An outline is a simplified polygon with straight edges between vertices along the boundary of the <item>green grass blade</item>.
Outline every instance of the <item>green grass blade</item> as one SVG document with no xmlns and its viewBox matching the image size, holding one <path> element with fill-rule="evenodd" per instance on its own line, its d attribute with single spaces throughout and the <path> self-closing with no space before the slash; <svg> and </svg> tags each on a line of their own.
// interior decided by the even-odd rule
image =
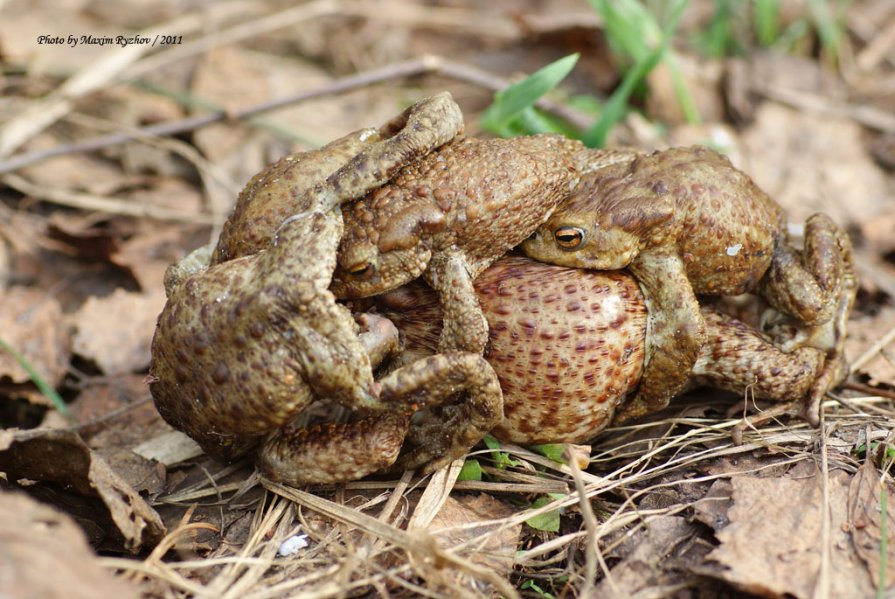
<svg viewBox="0 0 895 599">
<path fill-rule="evenodd" d="M 842 24 L 831 8 L 832 0 L 809 0 L 809 8 L 811 15 L 816 27 L 823 47 L 834 59 L 838 57 L 840 48 L 840 44 L 843 28 Z"/>
<path fill-rule="evenodd" d="M 629 99 L 635 88 L 660 61 L 664 57 L 681 16 L 689 0 L 678 0 L 674 6 L 670 19 L 663 32 L 663 36 L 660 43 L 642 60 L 638 61 L 626 74 L 621 83 L 607 102 L 598 120 L 582 137 L 583 142 L 589 147 L 599 148 L 604 146 L 609 132 L 614 125 L 622 119 L 625 113 Z"/>
<path fill-rule="evenodd" d="M 19 364 L 25 371 L 44 396 L 48 398 L 57 411 L 70 420 L 71 416 L 65 402 L 52 386 L 48 384 L 45 380 L 22 354 L 6 342 L 4 339 L 0 338 L 0 349 L 9 353 Z"/>
<path fill-rule="evenodd" d="M 776 42 L 779 36 L 779 0 L 754 0 L 753 15 L 753 20 L 757 42 L 763 47 L 770 47 Z"/>
<path fill-rule="evenodd" d="M 877 599 L 884 599 L 886 592 L 888 549 L 888 520 L 887 507 L 888 491 L 885 484 L 884 477 L 880 482 L 880 509 L 881 513 L 880 528 L 880 563 L 877 587 Z"/>
<path fill-rule="evenodd" d="M 493 102 L 484 113 L 481 118 L 482 127 L 497 134 L 505 132 L 512 121 L 519 117 L 547 92 L 555 88 L 571 71 L 577 62 L 579 54 L 572 54 L 556 61 L 540 69 L 525 79 L 512 85 L 496 93 Z"/>
</svg>

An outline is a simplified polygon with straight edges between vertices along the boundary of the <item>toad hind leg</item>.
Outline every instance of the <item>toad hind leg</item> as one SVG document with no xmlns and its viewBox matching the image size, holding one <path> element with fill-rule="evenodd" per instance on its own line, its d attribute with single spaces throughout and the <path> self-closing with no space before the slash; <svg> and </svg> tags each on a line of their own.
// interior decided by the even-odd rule
<svg viewBox="0 0 895 599">
<path fill-rule="evenodd" d="M 270 479 L 292 485 L 311 484 L 325 484 L 356 480 L 392 465 L 399 453 L 409 424 L 410 412 L 381 415 L 346 424 L 318 426 L 293 430 L 281 430 L 274 434 L 260 449 L 256 458 L 256 465 Z"/>
<path fill-rule="evenodd" d="M 419 467 L 432 471 L 462 456 L 499 422 L 503 415 L 503 399 L 497 376 L 484 358 L 467 352 L 429 356 L 394 372 L 382 379 L 381 400 L 392 408 L 389 412 L 351 423 L 278 431 L 264 444 L 256 459 L 257 466 L 269 478 L 289 484 L 321 484 L 355 480 L 393 465 L 395 469 L 415 469 Z M 395 462 L 408 431 L 411 415 L 416 410 L 439 406 L 461 394 L 469 396 L 461 405 L 452 406 L 454 416 L 428 428 L 425 443 Z"/>
<path fill-rule="evenodd" d="M 825 351 L 826 359 L 823 370 L 815 380 L 810 392 L 804 415 L 807 421 L 816 427 L 819 423 L 821 402 L 827 391 L 842 382 L 849 372 L 844 353 L 846 325 L 857 291 L 851 241 L 845 232 L 824 214 L 816 213 L 806 221 L 805 234 L 804 268 L 793 253 L 778 261 L 777 253 L 768 274 L 762 282 L 762 293 L 776 309 L 801 319 L 803 324 L 790 323 L 788 327 L 773 324 L 769 327 L 775 343 L 786 351 L 799 347 L 812 347 Z M 802 285 L 811 302 L 788 300 L 788 289 L 798 291 Z M 783 268 L 785 263 L 795 264 L 793 269 Z"/>
<path fill-rule="evenodd" d="M 380 128 L 379 133 L 384 139 L 367 145 L 345 164 L 310 191 L 317 199 L 315 208 L 329 209 L 347 200 L 359 198 L 368 192 L 388 182 L 400 168 L 450 141 L 463 132 L 464 126 L 463 117 L 459 108 L 447 91 L 417 102 L 400 115 Z"/>
<path fill-rule="evenodd" d="M 421 436 L 417 430 L 415 437 L 421 440 L 417 447 L 400 458 L 395 465 L 396 470 L 423 468 L 425 472 L 431 472 L 461 457 L 503 419 L 503 398 L 496 373 L 484 358 L 471 353 L 450 353 L 431 356 L 420 360 L 389 375 L 382 380 L 382 400 L 390 405 L 416 403 L 421 408 L 437 408 L 461 394 L 467 396 L 459 403 L 444 407 L 440 414 L 450 413 L 450 418 L 432 418 Z"/>
<path fill-rule="evenodd" d="M 805 223 L 804 265 L 798 253 L 781 240 L 777 242 L 771 264 L 760 284 L 759 291 L 775 309 L 798 318 L 807 325 L 821 324 L 832 319 L 837 308 L 836 298 L 840 296 L 843 282 L 843 245 L 849 243 L 844 232 L 825 214 L 815 213 Z"/>
<path fill-rule="evenodd" d="M 449 250 L 433 257 L 425 274 L 427 281 L 437 293 L 442 307 L 444 322 L 438 352 L 463 351 L 482 355 L 488 340 L 488 325 L 477 298 L 465 256 L 457 250 Z"/>
<path fill-rule="evenodd" d="M 637 395 L 619 410 L 615 421 L 620 423 L 666 407 L 672 398 L 684 390 L 700 351 L 706 339 L 705 326 L 696 297 L 688 280 L 682 260 L 677 256 L 644 252 L 629 267 L 642 286 L 648 309 L 648 354 Z"/>
</svg>

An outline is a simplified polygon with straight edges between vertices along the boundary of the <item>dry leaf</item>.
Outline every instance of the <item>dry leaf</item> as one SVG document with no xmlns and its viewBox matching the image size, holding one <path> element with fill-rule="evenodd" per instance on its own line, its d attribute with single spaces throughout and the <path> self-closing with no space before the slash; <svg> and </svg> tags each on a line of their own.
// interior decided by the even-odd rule
<svg viewBox="0 0 895 599">
<path fill-rule="evenodd" d="M 859 225 L 891 207 L 892 184 L 867 152 L 862 136 L 862 128 L 853 121 L 809 114 L 766 102 L 757 110 L 755 122 L 742 135 L 747 161 L 743 169 L 751 175 L 757 184 L 785 208 L 791 221 L 802 222 L 811 214 L 818 211 L 825 212 L 843 227 Z"/>
<path fill-rule="evenodd" d="M 163 421 L 151 400 L 145 374 L 137 374 L 89 379 L 75 400 L 68 405 L 79 426 L 78 431 L 82 439 L 93 449 L 115 447 L 131 449 L 155 435 L 172 431 L 171 427 Z"/>
<path fill-rule="evenodd" d="M 150 358 L 150 345 L 156 320 L 165 303 L 165 295 L 161 289 L 156 288 L 144 293 L 129 292 L 119 288 L 110 297 L 90 297 L 73 318 L 76 331 L 73 342 L 73 352 L 93 361 L 108 375 L 142 371 L 148 367 Z"/>
<path fill-rule="evenodd" d="M 500 576 L 506 576 L 512 568 L 522 526 L 517 524 L 494 534 L 495 525 L 470 527 L 470 524 L 505 518 L 515 514 L 517 510 L 487 494 L 482 493 L 475 496 L 462 495 L 448 498 L 429 526 L 429 531 L 438 539 L 441 546 L 448 548 L 462 544 L 466 544 L 466 549 L 460 551 L 461 555 L 468 555 L 472 562 L 486 567 L 494 571 Z"/>
<path fill-rule="evenodd" d="M 37 597 L 64 597 L 68 599 L 126 599 L 139 597 L 140 593 L 97 564 L 94 553 L 88 545 L 83 532 L 70 517 L 19 492 L 0 492 L 0 545 L 3 557 L 0 561 L 0 586 L 4 599 L 21 599 Z"/>
<path fill-rule="evenodd" d="M 112 262 L 133 277 L 143 291 L 163 287 L 164 273 L 168 266 L 180 260 L 192 250 L 209 241 L 209 235 L 206 227 L 186 227 L 180 224 L 151 223 L 150 227 L 144 223 L 140 226 L 139 230 L 126 240 L 120 243 L 118 251 L 111 256 Z M 168 197 L 180 200 L 180 209 L 190 201 L 186 195 L 180 195 L 176 186 Z"/>
<path fill-rule="evenodd" d="M 98 498 L 105 509 L 102 513 L 106 518 L 95 522 L 94 526 L 107 534 L 117 529 L 123 543 L 118 549 L 134 553 L 154 546 L 164 535 L 166 531 L 158 515 L 131 486 L 112 470 L 106 462 L 87 447 L 76 433 L 64 430 L 37 429 L 29 431 L 0 431 L 0 471 L 5 472 L 9 481 L 29 480 L 29 492 L 37 492 L 40 488 L 49 497 L 58 498 L 63 505 L 67 505 L 66 494 L 73 493 L 83 498 Z M 36 483 L 53 483 L 47 487 Z M 114 529 L 108 530 L 110 522 Z"/>
<path fill-rule="evenodd" d="M 663 516 L 648 520 L 645 530 L 641 530 L 636 533 L 634 550 L 612 568 L 607 579 L 606 577 L 596 586 L 593 597 L 633 597 L 657 587 L 670 586 L 681 580 L 683 573 L 677 554 L 680 548 L 689 549 L 689 540 L 696 536 L 699 529 L 685 518 L 674 516 Z"/>
<path fill-rule="evenodd" d="M 62 312 L 59 302 L 42 290 L 14 286 L 0 292 L 0 335 L 6 343 L 24 356 L 41 377 L 54 388 L 60 384 L 68 367 L 70 357 L 68 336 L 62 324 Z M 0 351 L 0 378 L 9 377 L 13 382 L 20 383 L 31 380 L 29 375 L 8 352 Z"/>
<path fill-rule="evenodd" d="M 872 316 L 861 316 L 851 319 L 848 324 L 848 336 L 846 340 L 846 355 L 849 360 L 856 360 L 877 343 L 881 337 L 895 328 L 895 307 L 884 307 L 876 314 Z M 865 374 L 869 377 L 871 384 L 886 384 L 895 386 L 895 340 L 858 369 L 858 372 Z"/>
<path fill-rule="evenodd" d="M 19 172 L 35 185 L 54 189 L 79 190 L 102 196 L 112 195 L 118 190 L 126 186 L 128 178 L 121 168 L 93 154 L 83 152 L 67 154 L 24 167 Z M 82 140 L 64 138 L 49 131 L 38 136 L 27 144 L 27 151 L 45 150 Z M 92 136 L 86 131 L 79 134 L 86 138 Z"/>
<path fill-rule="evenodd" d="M 816 595 L 822 561 L 822 519 L 824 509 L 829 510 L 830 523 L 828 534 L 830 596 L 842 599 L 864 599 L 873 595 L 874 584 L 853 548 L 847 531 L 849 475 L 842 471 L 833 471 L 827 480 L 829 504 L 824 508 L 823 480 L 813 462 L 802 462 L 783 477 L 765 478 L 747 475 L 734 477 L 731 481 L 733 503 L 727 514 L 730 523 L 716 532 L 720 545 L 707 556 L 721 565 L 712 575 L 746 592 L 765 597 L 806 599 Z"/>
<path fill-rule="evenodd" d="M 867 460 L 858 470 L 849 487 L 848 509 L 849 513 L 848 524 L 855 550 L 866 565 L 871 580 L 875 582 L 879 580 L 881 566 L 885 559 L 885 588 L 895 587 L 895 568 L 890 567 L 895 563 L 895 497 L 890 484 L 881 482 L 881 473 L 871 461 Z M 881 494 L 887 494 L 886 526 L 887 552 L 883 553 Z"/>
</svg>

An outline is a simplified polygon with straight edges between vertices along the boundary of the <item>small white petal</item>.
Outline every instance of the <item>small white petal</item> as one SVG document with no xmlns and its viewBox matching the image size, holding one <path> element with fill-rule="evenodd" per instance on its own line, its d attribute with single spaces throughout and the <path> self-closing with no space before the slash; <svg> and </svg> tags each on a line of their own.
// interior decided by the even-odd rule
<svg viewBox="0 0 895 599">
<path fill-rule="evenodd" d="M 309 543 L 307 534 L 301 534 L 292 536 L 283 541 L 277 552 L 278 556 L 285 557 L 293 555 L 302 549 L 308 547 Z"/>
</svg>

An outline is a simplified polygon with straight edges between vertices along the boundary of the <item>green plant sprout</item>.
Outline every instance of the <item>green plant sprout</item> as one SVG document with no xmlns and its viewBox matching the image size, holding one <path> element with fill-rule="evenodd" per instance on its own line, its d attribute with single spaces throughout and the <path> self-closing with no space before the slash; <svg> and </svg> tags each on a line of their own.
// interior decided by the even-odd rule
<svg viewBox="0 0 895 599">
<path fill-rule="evenodd" d="M 53 387 L 47 383 L 45 379 L 40 375 L 23 354 L 7 343 L 4 339 L 0 338 L 0 349 L 9 353 L 18 363 L 28 375 L 31 381 L 36 385 L 39 390 L 51 403 L 55 409 L 70 421 L 72 418 L 65 402 Z"/>
</svg>

